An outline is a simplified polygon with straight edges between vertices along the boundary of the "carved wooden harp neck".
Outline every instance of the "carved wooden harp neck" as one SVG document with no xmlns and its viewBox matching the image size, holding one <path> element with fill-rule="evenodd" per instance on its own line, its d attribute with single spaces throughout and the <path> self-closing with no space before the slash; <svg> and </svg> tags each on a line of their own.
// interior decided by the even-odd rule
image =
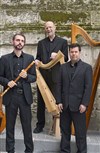
<svg viewBox="0 0 100 153">
<path fill-rule="evenodd" d="M 90 46 L 100 46 L 100 42 L 98 42 L 92 39 L 89 35 L 84 29 L 77 25 L 72 23 L 71 28 L 72 29 L 71 32 L 72 30 L 71 37 L 71 42 L 74 43 L 76 42 L 76 36 L 78 35 L 82 35 L 83 37 Z"/>
</svg>

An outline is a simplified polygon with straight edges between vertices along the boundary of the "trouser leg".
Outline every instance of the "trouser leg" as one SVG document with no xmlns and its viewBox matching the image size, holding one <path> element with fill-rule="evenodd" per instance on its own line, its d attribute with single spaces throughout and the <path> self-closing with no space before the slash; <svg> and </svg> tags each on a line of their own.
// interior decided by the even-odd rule
<svg viewBox="0 0 100 153">
<path fill-rule="evenodd" d="M 7 106 L 6 107 L 6 151 L 9 152 L 14 153 L 15 147 L 15 143 L 14 132 L 16 119 L 18 108 L 18 106 L 12 102 Z"/>
<path fill-rule="evenodd" d="M 38 122 L 37 123 L 37 127 L 44 128 L 45 122 L 45 104 L 42 97 L 40 92 L 38 88 L 37 95 L 38 93 L 37 98 L 38 98 L 37 103 L 37 118 Z"/>
<path fill-rule="evenodd" d="M 73 113 L 72 117 L 73 115 L 73 120 L 75 128 L 76 142 L 77 148 L 77 150 L 78 148 L 77 153 L 87 153 L 87 149 L 86 134 L 86 114 L 85 113 L 75 112 L 77 113 Z"/>
<path fill-rule="evenodd" d="M 71 119 L 70 114 L 67 108 L 67 111 L 63 111 L 60 115 L 60 120 L 61 134 L 61 146 L 60 144 L 61 149 L 61 153 L 70 153 L 70 145 L 71 131 Z"/>
<path fill-rule="evenodd" d="M 34 149 L 33 141 L 32 134 L 31 120 L 32 118 L 31 110 L 31 106 L 27 104 L 23 96 L 22 99 L 21 98 L 19 106 L 20 114 L 20 118 L 22 126 L 24 137 L 24 142 L 26 149 L 25 148 L 25 153 L 32 153 Z"/>
</svg>

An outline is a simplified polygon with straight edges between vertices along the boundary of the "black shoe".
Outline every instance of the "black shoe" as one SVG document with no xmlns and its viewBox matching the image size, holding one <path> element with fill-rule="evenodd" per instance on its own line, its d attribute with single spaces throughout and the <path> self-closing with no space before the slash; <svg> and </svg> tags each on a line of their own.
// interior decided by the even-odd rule
<svg viewBox="0 0 100 153">
<path fill-rule="evenodd" d="M 34 133 L 39 133 L 43 131 L 43 128 L 37 127 L 36 127 L 33 132 Z"/>
</svg>

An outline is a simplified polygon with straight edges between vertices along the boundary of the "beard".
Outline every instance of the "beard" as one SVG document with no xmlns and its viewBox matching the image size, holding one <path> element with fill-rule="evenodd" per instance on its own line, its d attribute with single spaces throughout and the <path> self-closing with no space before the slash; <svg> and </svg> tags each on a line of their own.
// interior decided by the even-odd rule
<svg viewBox="0 0 100 153">
<path fill-rule="evenodd" d="M 20 44 L 16 45 L 14 45 L 14 48 L 17 50 L 22 50 L 24 46 L 23 46 Z"/>
</svg>

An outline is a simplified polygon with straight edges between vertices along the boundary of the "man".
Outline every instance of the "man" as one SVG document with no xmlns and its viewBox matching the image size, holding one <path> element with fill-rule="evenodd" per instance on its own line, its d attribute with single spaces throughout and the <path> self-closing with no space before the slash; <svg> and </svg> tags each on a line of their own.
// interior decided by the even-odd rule
<svg viewBox="0 0 100 153">
<path fill-rule="evenodd" d="M 73 120 L 73 123 L 75 128 L 75 132 L 77 148 L 77 153 L 87 153 L 86 131 L 86 112 L 90 99 L 91 92 L 92 86 L 92 67 L 88 64 L 84 62 L 80 59 L 80 56 L 81 48 L 79 44 L 71 44 L 69 48 L 69 52 L 70 60 L 69 62 L 64 64 L 61 66 L 60 83 L 59 85 L 61 89 L 61 97 L 62 97 L 60 102 L 58 105 L 60 112 L 60 120 L 61 134 L 62 132 L 61 139 L 61 153 L 70 153 L 71 151 L 70 147 L 71 131 L 71 124 Z"/>
<path fill-rule="evenodd" d="M 6 114 L 6 151 L 9 153 L 14 153 L 15 151 L 15 140 L 14 136 L 15 132 L 15 124 L 18 110 L 18 108 L 20 113 L 19 113 L 23 131 L 25 148 L 25 153 L 33 153 L 33 149 L 34 149 L 32 137 L 31 120 L 31 105 L 33 101 L 31 87 L 30 83 L 37 81 L 36 80 L 36 75 L 35 66 L 33 65 L 27 72 L 24 70 L 34 59 L 34 57 L 23 52 L 23 48 L 25 44 L 26 39 L 24 35 L 22 34 L 15 34 L 13 37 L 12 43 L 14 48 L 13 52 L 9 54 L 2 56 L 0 60 L 0 84 L 5 87 L 3 88 L 5 89 L 10 86 L 10 90 L 5 94 L 3 98 L 3 102 L 5 106 Z M 19 75 L 21 77 L 17 83 L 14 82 L 14 81 L 18 76 Z"/>
<path fill-rule="evenodd" d="M 39 41 L 37 49 L 37 53 L 35 62 L 38 67 L 38 61 L 42 61 L 45 65 L 46 64 L 51 60 L 55 58 L 59 50 L 63 53 L 65 57 L 65 61 L 69 60 L 68 59 L 68 45 L 66 40 L 59 37 L 55 35 L 56 28 L 53 22 L 51 21 L 49 21 L 45 23 L 45 31 L 47 35 L 48 36 L 44 39 L 40 41 Z M 59 96 L 58 82 L 59 78 L 60 63 L 58 63 L 52 68 L 48 70 L 44 70 L 40 68 L 41 73 L 43 76 L 46 82 L 50 89 L 56 100 L 57 101 L 59 101 L 60 97 Z M 36 127 L 33 132 L 35 133 L 39 133 L 42 132 L 45 124 L 45 105 L 41 95 L 38 89 L 38 94 L 37 113 L 37 117 L 38 121 L 36 125 Z"/>
</svg>

